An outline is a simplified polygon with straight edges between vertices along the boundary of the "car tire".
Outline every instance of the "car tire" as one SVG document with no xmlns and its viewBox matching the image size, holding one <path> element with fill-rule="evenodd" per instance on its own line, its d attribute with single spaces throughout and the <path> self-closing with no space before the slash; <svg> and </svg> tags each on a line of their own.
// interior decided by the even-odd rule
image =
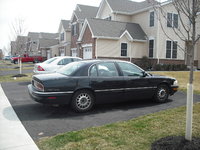
<svg viewBox="0 0 200 150">
<path fill-rule="evenodd" d="M 163 84 L 162 84 L 158 86 L 155 93 L 154 98 L 155 101 L 159 103 L 163 103 L 167 101 L 169 96 L 169 87 L 167 85 Z"/>
<path fill-rule="evenodd" d="M 18 61 L 14 60 L 13 62 L 14 64 L 18 64 Z"/>
<path fill-rule="evenodd" d="M 88 90 L 82 90 L 78 91 L 74 94 L 72 99 L 71 104 L 72 109 L 76 111 L 77 112 L 86 112 L 88 111 L 93 107 L 94 103 L 94 95 Z"/>
</svg>

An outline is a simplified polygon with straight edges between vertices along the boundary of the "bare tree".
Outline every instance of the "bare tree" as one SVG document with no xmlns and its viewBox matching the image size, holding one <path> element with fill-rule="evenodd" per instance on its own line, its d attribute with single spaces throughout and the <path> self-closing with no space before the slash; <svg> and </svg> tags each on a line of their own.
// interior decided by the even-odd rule
<svg viewBox="0 0 200 150">
<path fill-rule="evenodd" d="M 14 38 L 15 44 L 15 48 L 16 54 L 18 54 L 20 58 L 26 50 L 27 48 L 27 37 L 24 36 L 25 32 L 26 34 L 25 20 L 21 18 L 16 18 L 14 22 L 11 24 L 12 38 L 13 40 Z M 19 71 L 21 75 L 22 73 L 22 66 L 21 59 L 19 59 L 18 63 L 19 65 Z"/>
<path fill-rule="evenodd" d="M 200 17 L 199 12 L 200 14 L 200 0 L 172 0 L 162 3 L 155 3 L 155 1 L 152 2 L 154 10 L 156 13 L 157 19 L 158 19 L 163 32 L 170 40 L 174 41 L 170 34 L 166 32 L 163 23 L 162 22 L 163 18 L 172 29 L 176 36 L 182 41 L 186 43 L 184 46 L 178 44 L 177 46 L 184 52 L 190 67 L 190 72 L 189 81 L 187 87 L 187 103 L 186 124 L 186 132 L 185 137 L 186 139 L 191 141 L 192 137 L 192 124 L 193 102 L 193 82 L 194 76 L 193 78 L 194 62 L 194 53 L 195 47 L 200 37 L 199 33 L 197 31 L 198 17 Z M 167 13 L 169 11 L 165 9 L 164 5 L 172 5 L 175 10 L 177 14 L 177 15 L 173 16 Z M 177 20 L 173 20 L 175 16 L 176 18 L 177 16 Z"/>
</svg>

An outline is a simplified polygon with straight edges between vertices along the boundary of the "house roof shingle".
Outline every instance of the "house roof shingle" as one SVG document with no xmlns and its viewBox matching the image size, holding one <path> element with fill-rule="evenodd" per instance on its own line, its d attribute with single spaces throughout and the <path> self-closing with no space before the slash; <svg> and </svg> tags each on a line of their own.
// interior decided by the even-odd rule
<svg viewBox="0 0 200 150">
<path fill-rule="evenodd" d="M 108 3 L 113 11 L 116 12 L 131 14 L 138 11 L 152 6 L 152 3 L 158 3 L 154 0 L 146 0 L 142 2 L 136 2 L 129 0 L 107 0 Z"/>
<path fill-rule="evenodd" d="M 116 21 L 111 21 L 100 19 L 87 19 L 89 25 L 92 31 L 94 37 L 101 37 L 116 38 L 120 38 L 122 34 L 126 31 L 129 33 L 132 38 L 132 39 L 137 40 L 146 40 L 146 35 L 144 31 L 142 29 L 139 24 L 133 23 L 120 22 Z"/>
<path fill-rule="evenodd" d="M 31 40 L 36 40 L 40 38 L 53 39 L 54 39 L 58 38 L 59 34 L 57 33 L 52 33 L 38 32 L 29 32 L 28 35 L 29 38 L 30 36 Z"/>
<path fill-rule="evenodd" d="M 78 4 L 76 5 L 80 8 L 80 12 L 79 10 L 75 10 L 74 13 L 76 14 L 77 18 L 77 19 L 84 20 L 86 18 L 94 18 L 96 16 L 98 9 L 98 7 L 84 5 Z"/>
<path fill-rule="evenodd" d="M 39 41 L 38 39 L 40 46 L 39 44 L 40 48 L 48 48 L 54 45 L 56 45 L 60 42 L 59 41 L 58 39 L 51 39 L 39 38 Z"/>
<path fill-rule="evenodd" d="M 69 26 L 70 21 L 68 20 L 61 20 L 61 22 L 65 30 L 70 30 L 70 24 Z"/>
</svg>

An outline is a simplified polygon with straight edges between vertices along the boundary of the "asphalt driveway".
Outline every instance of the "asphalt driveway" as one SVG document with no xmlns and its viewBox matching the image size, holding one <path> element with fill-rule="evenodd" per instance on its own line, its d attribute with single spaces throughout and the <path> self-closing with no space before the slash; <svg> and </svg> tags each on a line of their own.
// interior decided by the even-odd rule
<svg viewBox="0 0 200 150">
<path fill-rule="evenodd" d="M 173 96 L 171 96 L 168 102 L 163 104 L 159 104 L 152 102 L 148 100 L 130 102 L 128 103 L 112 104 L 98 105 L 91 111 L 86 113 L 80 114 L 73 112 L 68 106 L 56 107 L 49 106 L 40 104 L 35 102 L 29 97 L 27 89 L 28 82 L 14 82 L 12 83 L 3 83 L 2 86 L 6 95 L 19 118 L 26 129 L 33 139 L 36 141 L 40 138 L 46 136 L 50 136 L 69 131 L 78 130 L 85 128 L 107 124 L 119 121 L 128 120 L 140 116 L 147 114 L 152 113 L 171 108 L 184 105 L 186 104 L 186 94 L 182 92 L 178 92 Z M 194 95 L 194 102 L 200 102 L 200 95 Z M 9 109 L 4 111 L 10 110 Z"/>
</svg>

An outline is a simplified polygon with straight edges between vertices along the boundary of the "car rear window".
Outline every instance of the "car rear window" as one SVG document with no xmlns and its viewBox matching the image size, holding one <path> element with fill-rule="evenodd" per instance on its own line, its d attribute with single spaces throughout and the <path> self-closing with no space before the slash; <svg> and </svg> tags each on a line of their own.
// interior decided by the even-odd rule
<svg viewBox="0 0 200 150">
<path fill-rule="evenodd" d="M 43 63 L 48 64 L 49 64 L 57 59 L 58 58 L 55 57 L 51 58 L 43 62 Z"/>
<path fill-rule="evenodd" d="M 69 64 L 68 64 L 57 71 L 57 73 L 59 73 L 69 76 L 75 72 L 79 69 L 85 64 L 81 62 L 73 62 Z"/>
</svg>

